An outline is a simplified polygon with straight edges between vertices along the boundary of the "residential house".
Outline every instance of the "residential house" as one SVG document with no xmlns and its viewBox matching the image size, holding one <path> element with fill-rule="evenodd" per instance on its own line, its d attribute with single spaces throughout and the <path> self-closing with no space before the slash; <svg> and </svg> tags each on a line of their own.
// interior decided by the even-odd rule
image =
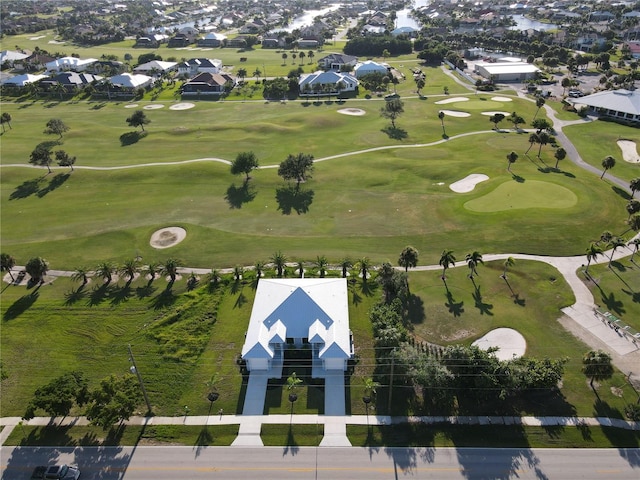
<svg viewBox="0 0 640 480">
<path fill-rule="evenodd" d="M 248 40 L 248 36 L 244 35 L 239 35 L 235 37 L 234 38 L 228 39 L 225 46 L 229 48 L 236 48 L 240 49 L 245 48 L 251 43 Z"/>
<path fill-rule="evenodd" d="M 150 35 L 138 37 L 134 46 L 136 48 L 158 48 L 161 44 L 165 43 L 169 40 L 169 36 L 164 34 L 150 34 Z"/>
<path fill-rule="evenodd" d="M 317 49 L 321 44 L 317 39 L 311 38 L 301 38 L 296 41 L 297 47 L 300 49 Z"/>
<path fill-rule="evenodd" d="M 128 66 L 124 63 L 119 61 L 109 60 L 97 60 L 86 72 L 97 74 L 102 74 L 106 76 L 111 76 L 122 73 L 128 70 Z"/>
<path fill-rule="evenodd" d="M 271 34 L 266 34 L 268 35 L 263 36 L 261 44 L 263 48 L 284 48 L 286 44 L 284 36 L 275 35 Z"/>
<path fill-rule="evenodd" d="M 631 54 L 634 59 L 640 59 L 640 42 L 634 41 L 629 41 L 631 42 L 626 42 L 626 44 L 629 48 L 629 50 Z"/>
<path fill-rule="evenodd" d="M 29 57 L 29 54 L 24 53 L 17 51 L 8 50 L 4 50 L 0 52 L 0 65 L 4 65 L 5 63 L 13 68 L 15 62 L 18 61 L 23 60 Z"/>
<path fill-rule="evenodd" d="M 299 82 L 299 87 L 300 95 L 305 96 L 335 94 L 339 94 L 345 92 L 355 92 L 359 84 L 356 77 L 346 73 L 330 70 L 310 74 L 302 76 Z"/>
<path fill-rule="evenodd" d="M 133 70 L 133 74 L 142 74 L 152 76 L 159 76 L 166 73 L 177 70 L 178 64 L 177 62 L 170 62 L 154 60 L 137 66 Z"/>
<path fill-rule="evenodd" d="M 203 38 L 197 40 L 197 44 L 199 47 L 218 48 L 222 46 L 227 38 L 225 35 L 213 32 L 211 32 L 206 34 Z"/>
<path fill-rule="evenodd" d="M 191 45 L 195 42 L 197 37 L 199 33 L 198 30 L 192 27 L 186 27 L 181 29 L 177 34 L 168 41 L 168 48 L 182 48 Z"/>
<path fill-rule="evenodd" d="M 75 57 L 62 57 L 47 63 L 45 66 L 47 72 L 73 71 L 80 72 L 84 71 L 90 68 L 90 67 L 99 60 L 93 58 L 83 59 Z"/>
<path fill-rule="evenodd" d="M 230 82 L 234 87 L 236 83 L 235 78 L 225 73 L 214 73 L 204 72 L 199 74 L 185 83 L 181 88 L 181 94 L 184 96 L 209 95 L 218 96 L 224 94 L 227 86 Z"/>
<path fill-rule="evenodd" d="M 354 56 L 347 55 L 343 54 L 333 53 L 322 58 L 318 61 L 318 65 L 322 68 L 326 70 L 332 70 L 341 71 L 345 69 L 345 67 L 352 69 L 357 64 L 358 58 Z"/>
<path fill-rule="evenodd" d="M 44 89 L 48 91 L 55 85 L 62 85 L 67 92 L 72 92 L 80 89 L 92 83 L 101 81 L 103 77 L 87 73 L 67 72 L 63 72 L 53 76 L 42 80 L 40 84 Z"/>
<path fill-rule="evenodd" d="M 359 78 L 365 75 L 373 73 L 379 73 L 386 76 L 389 72 L 389 68 L 388 67 L 374 61 L 368 60 L 366 61 L 357 63 L 354 69 L 355 78 Z"/>
<path fill-rule="evenodd" d="M 44 69 L 46 64 L 55 60 L 55 57 L 38 53 L 34 53 L 24 59 L 14 61 L 14 68 L 18 70 L 31 71 L 38 71 Z"/>
<path fill-rule="evenodd" d="M 23 87 L 28 84 L 35 83 L 43 79 L 48 78 L 48 76 L 44 74 L 35 75 L 31 74 L 22 74 L 20 75 L 14 76 L 7 79 L 2 82 L 2 86 L 17 87 Z"/>
<path fill-rule="evenodd" d="M 263 371 L 270 371 L 273 378 L 280 378 L 283 361 L 289 348 L 296 349 L 307 348 L 310 352 L 314 373 L 321 374 L 328 370 L 346 371 L 348 360 L 353 357 L 354 352 L 349 324 L 348 296 L 346 279 L 340 278 L 324 279 L 260 279 L 258 285 L 241 356 L 246 362 L 248 372 Z"/>
<path fill-rule="evenodd" d="M 589 20 L 592 22 L 597 22 L 610 21 L 614 19 L 615 19 L 615 15 L 613 13 L 606 11 L 594 11 L 589 14 Z"/>
<path fill-rule="evenodd" d="M 199 73 L 209 73 L 216 74 L 221 72 L 222 68 L 222 61 L 218 59 L 197 58 L 193 58 L 179 64 L 177 68 L 178 76 L 190 78 Z"/>
<path fill-rule="evenodd" d="M 114 87 L 117 93 L 129 94 L 140 88 L 145 88 L 151 85 L 153 81 L 153 78 L 146 75 L 140 74 L 123 73 L 109 78 L 109 83 Z"/>
</svg>

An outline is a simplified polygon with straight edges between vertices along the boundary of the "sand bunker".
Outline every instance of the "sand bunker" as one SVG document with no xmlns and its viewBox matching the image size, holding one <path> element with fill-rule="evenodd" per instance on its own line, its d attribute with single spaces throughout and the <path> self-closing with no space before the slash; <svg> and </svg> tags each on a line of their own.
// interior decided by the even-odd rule
<svg viewBox="0 0 640 480">
<path fill-rule="evenodd" d="M 190 109 L 195 107 L 195 105 L 196 104 L 184 102 L 186 103 L 180 103 L 173 105 L 168 108 L 171 110 L 185 110 Z"/>
<path fill-rule="evenodd" d="M 183 241 L 186 237 L 186 230 L 180 227 L 168 227 L 156 231 L 151 235 L 150 244 L 153 248 L 160 249 L 169 248 Z"/>
<path fill-rule="evenodd" d="M 165 105 L 161 104 L 151 104 L 143 107 L 143 108 L 148 110 L 159 109 L 164 108 Z"/>
<path fill-rule="evenodd" d="M 492 116 L 497 114 L 501 114 L 505 115 L 505 117 L 510 115 L 510 113 L 509 112 L 499 111 L 484 111 L 480 113 L 485 116 Z"/>
<path fill-rule="evenodd" d="M 338 113 L 348 115 L 357 116 L 361 116 L 365 114 L 365 110 L 360 109 L 356 108 L 344 108 L 346 109 L 342 109 L 338 110 Z"/>
<path fill-rule="evenodd" d="M 476 346 L 483 350 L 487 350 L 492 347 L 497 347 L 500 349 L 493 354 L 500 360 L 509 360 L 522 357 L 526 350 L 526 340 L 518 331 L 508 328 L 499 328 L 491 331 L 479 339 L 475 341 L 472 345 Z"/>
<path fill-rule="evenodd" d="M 623 158 L 626 162 L 633 163 L 640 163 L 640 157 L 637 152 L 636 142 L 628 140 L 618 140 L 617 143 L 620 148 L 622 152 Z"/>
<path fill-rule="evenodd" d="M 456 182 L 452 183 L 449 187 L 451 190 L 457 193 L 466 193 L 470 192 L 474 189 L 476 184 L 480 183 L 489 179 L 488 175 L 482 174 L 471 174 L 466 177 Z"/>
<path fill-rule="evenodd" d="M 468 101 L 469 99 L 465 97 L 452 97 L 454 98 L 449 98 L 435 102 L 435 104 L 445 104 L 459 102 Z"/>
<path fill-rule="evenodd" d="M 446 115 L 446 116 L 457 117 L 467 117 L 471 116 L 471 114 L 467 112 L 458 111 L 452 110 L 442 110 L 440 111 Z"/>
<path fill-rule="evenodd" d="M 492 99 L 490 100 L 501 102 L 511 102 L 512 100 L 511 98 L 502 96 L 495 96 L 490 98 Z"/>
<path fill-rule="evenodd" d="M 135 108 L 139 107 L 139 105 L 134 103 L 135 104 L 128 104 L 123 107 L 125 108 Z"/>
</svg>

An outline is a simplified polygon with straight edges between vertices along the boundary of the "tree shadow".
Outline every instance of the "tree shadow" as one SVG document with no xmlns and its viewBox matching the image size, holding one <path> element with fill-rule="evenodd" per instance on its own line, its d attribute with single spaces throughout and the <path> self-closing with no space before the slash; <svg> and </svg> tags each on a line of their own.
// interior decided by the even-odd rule
<svg viewBox="0 0 640 480">
<path fill-rule="evenodd" d="M 447 301 L 445 305 L 450 313 L 455 317 L 460 317 L 463 312 L 464 314 L 464 301 L 456 302 L 451 292 L 447 289 L 446 298 L 447 296 Z"/>
<path fill-rule="evenodd" d="M 149 283 L 144 286 L 136 288 L 136 295 L 138 299 L 141 299 L 146 298 L 152 295 L 157 289 L 158 288 L 154 287 Z"/>
<path fill-rule="evenodd" d="M 14 191 L 9 195 L 9 200 L 14 200 L 26 198 L 37 193 L 40 189 L 40 184 L 45 177 L 43 176 L 35 179 L 29 180 L 24 181 L 23 183 L 16 187 Z"/>
<path fill-rule="evenodd" d="M 126 146 L 133 145 L 146 136 L 146 132 L 133 131 L 122 134 L 119 138 L 122 147 Z"/>
<path fill-rule="evenodd" d="M 515 293 L 513 294 L 514 304 L 515 304 L 519 306 L 524 307 L 526 306 L 526 300 L 525 298 L 521 298 L 519 293 Z"/>
<path fill-rule="evenodd" d="M 358 292 L 356 286 L 356 282 L 350 282 L 352 281 L 348 282 L 348 289 L 352 296 L 352 301 L 353 305 L 359 305 L 362 301 L 362 297 Z"/>
<path fill-rule="evenodd" d="M 194 445 L 196 447 L 196 451 L 195 455 L 197 458 L 200 454 L 202 449 L 201 447 L 205 447 L 210 445 L 213 441 L 213 436 L 209 429 L 207 425 L 204 425 L 200 431 Z"/>
<path fill-rule="evenodd" d="M 37 192 L 37 197 L 41 198 L 45 196 L 49 193 L 55 190 L 64 184 L 70 177 L 70 173 L 60 173 L 52 177 L 48 185 Z"/>
<path fill-rule="evenodd" d="M 65 299 L 64 306 L 70 306 L 83 299 L 88 295 L 84 289 L 85 285 L 84 284 L 75 289 L 73 289 L 65 294 Z"/>
<path fill-rule="evenodd" d="M 381 131 L 389 136 L 389 138 L 396 140 L 402 140 L 408 137 L 408 134 L 406 130 L 396 127 L 390 126 L 384 127 Z"/>
<path fill-rule="evenodd" d="M 414 294 L 410 294 L 409 298 L 407 300 L 406 305 L 407 313 L 409 320 L 412 324 L 419 324 L 425 322 L 426 316 L 424 306 L 424 301 L 418 296 Z"/>
<path fill-rule="evenodd" d="M 170 288 L 166 288 L 153 298 L 150 303 L 155 310 L 163 309 L 172 305 L 176 301 L 177 297 Z"/>
<path fill-rule="evenodd" d="M 283 450 L 283 456 L 289 455 L 295 456 L 299 451 L 299 447 L 295 439 L 293 432 L 292 425 L 289 425 L 287 436 L 286 445 Z"/>
<path fill-rule="evenodd" d="M 630 296 L 633 303 L 640 303 L 640 292 L 636 292 L 629 290 L 622 289 L 622 292 Z"/>
<path fill-rule="evenodd" d="M 375 294 L 376 291 L 379 284 L 376 282 L 371 282 L 367 279 L 368 280 L 363 280 L 360 284 L 360 292 L 365 296 L 369 297 Z"/>
<path fill-rule="evenodd" d="M 608 295 L 601 291 L 601 298 L 603 302 L 606 306 L 608 311 L 612 312 L 618 315 L 623 315 L 626 311 L 623 302 L 620 300 L 616 299 L 614 291 L 608 294 Z"/>
<path fill-rule="evenodd" d="M 519 183 L 523 183 L 525 182 L 525 178 L 521 176 L 516 174 L 512 174 L 512 179 Z"/>
<path fill-rule="evenodd" d="M 119 305 L 124 302 L 128 301 L 132 296 L 133 298 L 134 293 L 132 289 L 128 283 L 124 287 L 118 288 L 114 288 L 110 296 L 111 302 L 110 300 L 111 305 L 115 306 Z"/>
<path fill-rule="evenodd" d="M 297 214 L 307 213 L 312 202 L 313 202 L 314 192 L 313 190 L 304 190 L 292 185 L 276 188 L 276 200 L 278 204 L 278 210 L 281 210 L 283 214 L 288 215 L 294 210 Z"/>
<path fill-rule="evenodd" d="M 241 187 L 236 187 L 234 183 L 228 188 L 226 192 L 225 199 L 229 205 L 230 208 L 235 209 L 240 209 L 244 203 L 248 203 L 254 200 L 256 195 L 255 188 L 246 182 L 244 182 Z"/>
<path fill-rule="evenodd" d="M 23 296 L 18 299 L 8 308 L 3 316 L 4 321 L 12 320 L 16 318 L 22 314 L 32 306 L 39 297 L 39 291 L 35 291 L 31 293 Z"/>
<path fill-rule="evenodd" d="M 475 307 L 479 310 L 481 315 L 485 314 L 490 316 L 494 315 L 492 311 L 493 307 L 493 304 L 485 303 L 482 296 L 481 292 L 481 288 L 479 285 L 475 290 L 473 294 L 473 298 L 475 302 Z"/>
<path fill-rule="evenodd" d="M 625 190 L 615 185 L 611 187 L 614 192 L 615 193 L 624 199 L 627 200 L 631 199 L 631 195 Z"/>
<path fill-rule="evenodd" d="M 91 306 L 96 306 L 103 302 L 105 298 L 109 296 L 110 292 L 113 287 L 108 283 L 103 283 L 103 284 L 95 287 L 91 292 L 89 296 L 89 300 L 88 305 Z"/>
<path fill-rule="evenodd" d="M 247 298 L 246 297 L 242 291 L 241 290 L 234 304 L 234 308 L 240 308 L 247 302 Z"/>
</svg>

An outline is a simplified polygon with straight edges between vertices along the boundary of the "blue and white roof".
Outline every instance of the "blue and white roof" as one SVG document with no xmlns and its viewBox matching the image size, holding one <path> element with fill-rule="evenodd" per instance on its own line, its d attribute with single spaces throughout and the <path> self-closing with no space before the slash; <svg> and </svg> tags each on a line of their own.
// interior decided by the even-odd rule
<svg viewBox="0 0 640 480">
<path fill-rule="evenodd" d="M 315 279 L 261 279 L 258 285 L 245 342 L 242 351 L 242 358 L 273 358 L 274 351 L 271 345 L 275 343 L 285 343 L 287 338 L 308 338 L 310 343 L 321 344 L 319 358 L 341 358 L 345 359 L 350 357 L 350 336 L 348 312 L 348 296 L 346 278 L 317 278 Z"/>
</svg>

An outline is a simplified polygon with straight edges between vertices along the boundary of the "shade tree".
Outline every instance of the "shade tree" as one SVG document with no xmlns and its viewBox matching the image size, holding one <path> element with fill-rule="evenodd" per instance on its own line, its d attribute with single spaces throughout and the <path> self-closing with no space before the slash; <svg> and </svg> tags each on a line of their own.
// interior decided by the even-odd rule
<svg viewBox="0 0 640 480">
<path fill-rule="evenodd" d="M 31 277 L 33 283 L 42 283 L 47 272 L 49 267 L 47 261 L 41 257 L 33 257 L 28 260 L 25 266 L 25 270 L 27 274 Z"/>
<path fill-rule="evenodd" d="M 64 133 L 71 129 L 66 125 L 62 119 L 57 118 L 53 118 L 46 123 L 46 127 L 44 131 L 45 134 L 52 134 L 59 135 L 60 140 L 62 138 Z"/>
<path fill-rule="evenodd" d="M 11 124 L 12 117 L 11 116 L 8 112 L 2 112 L 2 114 L 0 114 L 0 122 L 2 129 L 3 134 L 5 131 L 5 122 L 9 127 L 9 129 L 12 129 Z"/>
<path fill-rule="evenodd" d="M 66 151 L 62 150 L 55 151 L 55 157 L 57 162 L 59 166 L 66 167 L 70 167 L 71 171 L 74 170 L 73 166 L 76 162 L 76 156 L 70 156 Z"/>
<path fill-rule="evenodd" d="M 42 410 L 52 417 L 63 417 L 69 414 L 74 405 L 82 406 L 87 402 L 89 393 L 87 380 L 81 372 L 77 371 L 73 371 L 62 375 L 52 380 L 47 384 L 37 388 L 31 400 L 27 406 L 26 411 L 23 417 L 26 420 L 33 418 L 38 410 Z"/>
<path fill-rule="evenodd" d="M 15 258 L 9 254 L 5 253 L 0 253 L 0 271 L 4 272 L 8 272 L 12 280 L 15 281 L 14 276 L 13 278 L 12 270 L 16 264 Z"/>
<path fill-rule="evenodd" d="M 144 125 L 149 124 L 151 121 L 146 115 L 143 110 L 136 110 L 133 114 L 126 119 L 126 123 L 130 126 L 134 128 L 141 127 L 142 131 L 145 131 Z"/>
<path fill-rule="evenodd" d="M 296 189 L 299 189 L 300 183 L 305 181 L 310 178 L 314 168 L 313 162 L 314 158 L 312 154 L 299 153 L 296 155 L 289 154 L 286 160 L 280 163 L 278 170 L 278 175 L 282 177 L 285 181 L 296 180 Z"/>
<path fill-rule="evenodd" d="M 495 113 L 489 117 L 489 121 L 494 124 L 495 131 L 496 130 L 498 130 L 498 124 L 504 120 L 505 119 L 505 115 L 501 113 Z"/>
<path fill-rule="evenodd" d="M 390 120 L 392 124 L 392 128 L 396 128 L 395 122 L 404 111 L 404 103 L 400 99 L 394 98 L 392 99 L 386 100 L 383 106 L 380 111 L 382 117 Z"/>
<path fill-rule="evenodd" d="M 52 161 L 52 151 L 48 147 L 43 144 L 39 144 L 30 154 L 29 163 L 36 166 L 46 166 L 48 170 L 48 173 L 51 173 L 50 165 Z"/>
<path fill-rule="evenodd" d="M 259 167 L 258 160 L 254 152 L 250 151 L 239 153 L 233 161 L 231 165 L 231 174 L 234 175 L 245 174 L 245 184 L 250 180 L 250 173 Z"/>
<path fill-rule="evenodd" d="M 594 381 L 600 381 L 609 379 L 613 376 L 614 370 L 611 356 L 607 353 L 601 350 L 591 350 L 585 354 L 582 360 L 583 365 L 582 370 L 586 377 L 590 379 L 590 386 L 595 392 Z"/>
<path fill-rule="evenodd" d="M 405 268 L 405 272 L 408 272 L 409 267 L 413 268 L 417 266 L 419 253 L 418 254 L 418 250 L 411 246 L 407 246 L 401 251 L 398 261 L 398 265 Z"/>
<path fill-rule="evenodd" d="M 88 394 L 88 402 L 85 414 L 91 425 L 101 426 L 105 431 L 117 424 L 128 420 L 135 411 L 140 401 L 140 392 L 138 383 L 136 377 L 132 374 L 127 373 L 121 376 L 111 375 L 101 381 L 99 386 Z"/>
</svg>

